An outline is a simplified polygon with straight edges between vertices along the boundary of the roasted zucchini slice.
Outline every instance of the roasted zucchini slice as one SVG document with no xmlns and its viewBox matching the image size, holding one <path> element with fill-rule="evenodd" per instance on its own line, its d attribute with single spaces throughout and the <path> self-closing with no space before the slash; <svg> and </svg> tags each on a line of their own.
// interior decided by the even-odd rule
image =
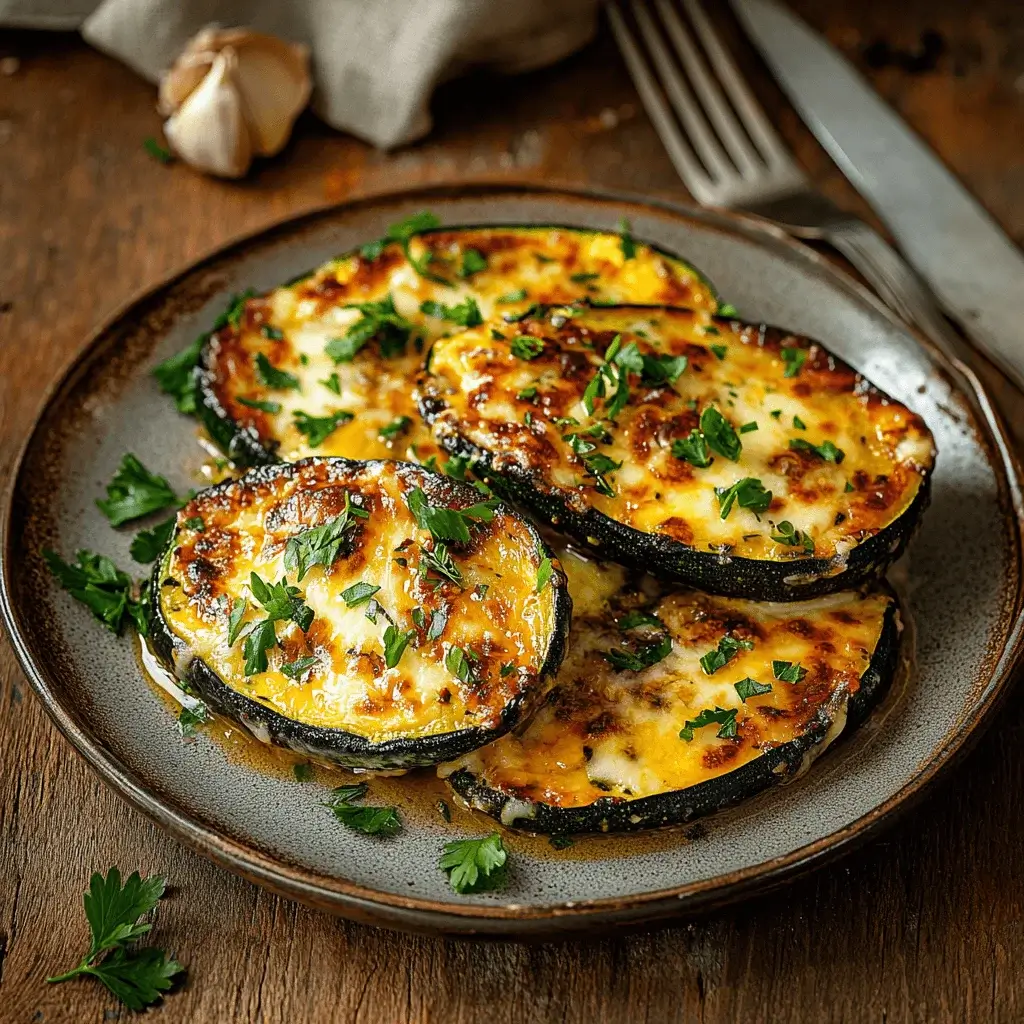
<svg viewBox="0 0 1024 1024">
<path fill-rule="evenodd" d="M 422 364 L 424 345 L 435 337 L 491 316 L 517 318 L 534 303 L 566 302 L 585 297 L 601 301 L 661 302 L 717 310 L 716 294 L 693 268 L 644 244 L 612 234 L 557 227 L 473 227 L 428 231 L 399 242 L 373 243 L 325 265 L 306 278 L 241 303 L 204 344 L 196 402 L 210 435 L 232 459 L 246 465 L 315 454 L 363 459 L 400 457 L 423 463 L 439 453 L 416 411 L 411 389 Z M 391 234 L 401 236 L 409 230 L 397 224 Z"/>
<path fill-rule="evenodd" d="M 858 724 L 887 689 L 897 667 L 900 624 L 895 597 L 883 587 L 831 595 L 800 603 L 760 603 L 683 591 L 652 591 L 650 582 L 627 584 L 602 606 L 599 591 L 615 577 L 577 584 L 578 569 L 564 557 L 573 594 L 586 587 L 592 594 L 589 608 L 584 595 L 573 623 L 568 654 L 548 699 L 524 728 L 438 769 L 464 801 L 510 827 L 546 834 L 628 831 L 683 823 L 742 800 L 797 773 L 829 743 Z"/>
<path fill-rule="evenodd" d="M 563 657 L 571 606 L 563 574 L 534 527 L 495 500 L 486 501 L 475 488 L 408 463 L 318 458 L 263 467 L 197 494 L 178 514 L 170 545 L 154 571 L 154 647 L 171 669 L 218 712 L 241 723 L 262 740 L 352 767 L 391 769 L 433 764 L 494 740 L 518 722 L 543 695 Z"/>
<path fill-rule="evenodd" d="M 880 574 L 902 551 L 927 503 L 935 447 L 923 419 L 873 386 L 819 343 L 769 327 L 741 323 L 699 311 L 635 306 L 597 309 L 555 308 L 531 314 L 500 338 L 488 328 L 475 328 L 434 342 L 421 385 L 421 409 L 446 451 L 466 458 L 495 488 L 608 558 L 710 592 L 762 600 L 805 599 L 853 586 Z"/>
</svg>

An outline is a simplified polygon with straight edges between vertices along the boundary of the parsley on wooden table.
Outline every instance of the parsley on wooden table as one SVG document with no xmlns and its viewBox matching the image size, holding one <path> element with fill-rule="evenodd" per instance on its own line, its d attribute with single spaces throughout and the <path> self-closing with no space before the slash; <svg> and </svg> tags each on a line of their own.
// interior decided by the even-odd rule
<svg viewBox="0 0 1024 1024">
<path fill-rule="evenodd" d="M 120 871 L 112 866 L 106 877 L 97 872 L 92 875 L 89 889 L 84 895 L 84 905 L 91 936 L 89 948 L 77 966 L 66 972 L 46 979 L 50 983 L 60 983 L 79 977 L 93 977 L 129 1008 L 139 1011 L 159 1001 L 172 986 L 176 977 L 184 971 L 184 967 L 161 950 L 153 947 L 135 948 L 132 944 L 151 930 L 152 925 L 140 919 L 155 908 L 165 891 L 165 880 L 157 875 L 142 879 L 137 871 L 129 876 L 122 885 Z"/>
<path fill-rule="evenodd" d="M 114 527 L 164 509 L 179 502 L 177 496 L 165 478 L 149 471 L 134 454 L 126 453 L 122 458 L 119 468 L 106 488 L 107 499 L 98 499 L 96 504 Z"/>
<path fill-rule="evenodd" d="M 445 845 L 443 853 L 439 861 L 439 868 L 448 874 L 449 884 L 456 893 L 465 894 L 496 889 L 505 883 L 507 872 L 507 856 L 500 834 L 495 832 L 483 838 L 459 840 Z"/>
</svg>

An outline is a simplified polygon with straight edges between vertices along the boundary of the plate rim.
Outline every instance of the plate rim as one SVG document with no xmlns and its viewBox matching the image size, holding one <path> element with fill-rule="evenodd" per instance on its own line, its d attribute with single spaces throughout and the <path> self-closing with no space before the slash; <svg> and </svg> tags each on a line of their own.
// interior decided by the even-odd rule
<svg viewBox="0 0 1024 1024">
<path fill-rule="evenodd" d="M 280 894 L 365 923 L 423 933 L 528 937 L 541 937 L 637 924 L 692 914 L 739 900 L 753 891 L 771 890 L 858 846 L 919 801 L 937 777 L 973 749 L 1010 687 L 1012 674 L 1024 651 L 1024 473 L 982 382 L 966 365 L 949 359 L 917 331 L 910 328 L 865 287 L 826 258 L 767 220 L 726 210 L 702 208 L 668 198 L 607 189 L 538 185 L 532 182 L 469 182 L 363 193 L 339 203 L 327 203 L 241 235 L 174 270 L 116 307 L 69 357 L 46 390 L 13 462 L 0 509 L 0 612 L 19 665 L 51 720 L 72 746 L 114 791 L 181 842 L 230 870 Z M 136 309 L 184 279 L 244 250 L 249 244 L 295 233 L 308 225 L 363 208 L 414 201 L 525 195 L 648 209 L 720 230 L 784 246 L 793 256 L 900 329 L 909 331 L 951 381 L 959 397 L 969 402 L 978 427 L 986 430 L 988 447 L 1017 528 L 1010 530 L 1019 580 L 1009 618 L 1006 642 L 976 699 L 974 713 L 957 723 L 896 793 L 844 827 L 772 860 L 671 888 L 630 895 L 536 905 L 455 903 L 385 892 L 296 865 L 221 834 L 167 797 L 146 789 L 124 762 L 92 735 L 81 715 L 65 707 L 53 692 L 46 669 L 35 662 L 19 621 L 11 576 L 12 521 L 26 459 L 50 407 L 71 386 L 96 347 Z"/>
</svg>

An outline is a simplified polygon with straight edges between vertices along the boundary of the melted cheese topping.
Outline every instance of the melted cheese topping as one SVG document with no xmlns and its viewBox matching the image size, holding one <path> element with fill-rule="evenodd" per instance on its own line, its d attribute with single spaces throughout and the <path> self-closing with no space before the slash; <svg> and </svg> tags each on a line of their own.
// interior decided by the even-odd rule
<svg viewBox="0 0 1024 1024">
<path fill-rule="evenodd" d="M 714 292 L 693 268 L 637 242 L 633 259 L 624 259 L 620 236 L 561 228 L 469 228 L 416 235 L 409 248 L 414 260 L 445 284 L 417 272 L 397 244 L 390 244 L 372 261 L 356 253 L 329 263 L 301 281 L 248 301 L 236 327 L 230 325 L 212 335 L 207 361 L 215 395 L 225 413 L 287 461 L 314 454 L 364 459 L 399 457 L 422 462 L 439 453 L 428 430 L 419 422 L 412 386 L 430 340 L 458 328 L 455 323 L 420 311 L 427 300 L 452 307 L 473 298 L 484 318 L 519 314 L 535 303 L 562 303 L 586 297 L 605 302 L 649 302 L 717 309 Z M 368 342 L 352 360 L 335 363 L 325 350 L 332 339 L 343 337 L 363 315 L 350 304 L 378 302 L 388 296 L 413 330 L 403 349 L 385 357 L 378 339 Z M 314 448 L 294 424 L 296 411 L 320 418 L 348 412 L 353 416 Z M 254 360 L 262 353 L 273 367 L 297 377 L 298 388 L 271 388 L 260 382 Z M 487 266 L 467 276 L 459 276 L 466 252 L 480 253 Z M 411 421 L 391 435 L 379 432 L 404 417 Z M 271 403 L 269 413 L 238 401 Z"/>
<path fill-rule="evenodd" d="M 432 503 L 461 509 L 481 498 L 474 490 L 406 464 L 372 463 L 364 467 L 317 459 L 253 472 L 236 482 L 199 494 L 178 513 L 176 536 L 159 593 L 160 608 L 181 649 L 176 655 L 179 669 L 197 655 L 230 687 L 289 718 L 311 725 L 341 729 L 375 742 L 498 726 L 509 703 L 533 691 L 539 692 L 554 630 L 555 591 L 564 585 L 558 572 L 539 595 L 536 591 L 537 572 L 543 553 L 528 526 L 507 510 L 497 512 L 491 522 L 472 527 L 470 544 L 450 550 L 464 582 L 436 584 L 419 573 L 423 552 L 434 547 L 429 533 L 418 528 L 404 495 L 421 486 Z M 266 616 L 252 595 L 251 572 L 268 582 L 296 585 L 315 616 L 306 634 L 292 621 L 277 622 L 278 646 L 268 651 L 269 671 L 245 676 L 242 637 L 228 645 L 229 612 L 247 599 L 242 633 Z M 301 581 L 283 564 L 287 540 L 344 512 L 346 495 L 367 512 L 330 568 L 312 566 Z M 396 667 L 386 667 L 383 636 L 390 622 L 413 636 Z M 372 597 L 380 606 L 375 622 L 367 617 L 368 603 L 349 608 L 342 592 L 360 581 L 380 588 Z M 475 657 L 469 681 L 458 678 L 445 663 L 454 646 Z M 282 673 L 281 665 L 314 656 L 317 664 L 297 680 Z M 439 612 L 447 617 L 442 630 L 430 636 L 432 620 Z M 187 524 L 201 518 L 202 530 Z"/>
<path fill-rule="evenodd" d="M 885 593 L 841 593 L 803 603 L 757 603 L 678 590 L 657 596 L 627 586 L 599 611 L 574 616 L 568 654 L 547 701 L 526 727 L 439 769 L 442 777 L 466 769 L 477 782 L 509 798 L 528 817 L 530 803 L 579 808 L 608 797 L 632 800 L 685 789 L 735 770 L 774 747 L 800 737 L 820 712 L 833 721 L 844 720 L 846 701 L 856 691 L 872 657 L 893 599 Z M 617 628 L 623 613 L 636 607 L 657 615 L 668 628 L 673 647 L 666 658 L 640 671 L 616 671 L 604 655 L 610 650 L 636 649 L 638 640 Z M 754 642 L 709 676 L 699 661 L 727 635 Z M 718 738 L 719 723 L 694 728 L 692 741 L 679 733 L 704 710 L 736 711 L 736 736 Z M 572 588 L 585 589 L 596 585 L 590 567 L 564 560 Z M 772 667 L 775 660 L 799 664 L 807 673 L 797 684 L 778 680 Z M 734 684 L 751 677 L 772 691 L 742 700 Z M 573 579 L 582 571 L 591 581 Z"/>
<path fill-rule="evenodd" d="M 932 437 L 921 418 L 877 389 L 817 343 L 774 330 L 716 318 L 706 311 L 627 308 L 615 309 L 558 309 L 526 319 L 500 340 L 487 328 L 472 329 L 435 342 L 422 389 L 441 443 L 458 449 L 464 439 L 490 456 L 493 471 L 527 478 L 535 489 L 559 495 L 575 513 L 592 509 L 644 533 L 661 533 L 694 548 L 766 560 L 804 560 L 812 554 L 805 546 L 772 539 L 783 520 L 811 541 L 815 558 L 835 558 L 897 519 L 914 500 L 935 457 Z M 686 357 L 688 365 L 674 384 L 646 385 L 639 373 L 629 373 L 629 401 L 611 422 L 601 418 L 616 386 L 605 378 L 605 399 L 596 398 L 592 415 L 583 403 L 587 389 L 604 364 L 604 354 L 616 338 L 621 350 L 635 344 L 640 355 Z M 673 453 L 673 445 L 698 429 L 706 408 L 713 407 L 730 423 L 742 448 L 736 462 L 710 449 L 711 465 L 701 469 Z M 773 495 L 767 512 L 759 514 L 736 501 L 724 519 L 718 494 L 745 478 L 755 478 Z M 604 473 L 605 493 L 586 462 L 589 455 L 605 456 L 620 467 Z M 830 461 L 812 450 L 792 450 L 792 442 L 821 446 L 826 440 L 842 451 L 841 461 Z M 574 452 L 567 437 L 575 432 L 585 443 L 583 454 Z M 543 349 L 532 359 L 516 355 L 531 343 Z M 793 375 L 794 359 L 782 355 L 789 349 L 806 358 Z"/>
</svg>

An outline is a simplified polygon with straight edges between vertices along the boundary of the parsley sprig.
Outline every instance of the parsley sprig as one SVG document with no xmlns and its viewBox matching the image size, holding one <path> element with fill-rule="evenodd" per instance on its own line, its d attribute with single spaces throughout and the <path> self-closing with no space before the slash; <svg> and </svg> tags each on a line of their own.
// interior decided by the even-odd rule
<svg viewBox="0 0 1024 1024">
<path fill-rule="evenodd" d="M 97 500 L 97 505 L 114 527 L 124 523 L 164 509 L 179 502 L 177 496 L 165 478 L 149 471 L 134 454 L 126 453 L 123 457 L 117 472 L 106 488 L 107 498 Z"/>
<path fill-rule="evenodd" d="M 126 622 L 131 621 L 143 637 L 148 633 L 149 608 L 144 589 L 136 599 L 134 581 L 107 557 L 87 550 L 79 550 L 76 554 L 76 562 L 72 564 L 65 562 L 52 550 L 44 549 L 43 555 L 51 572 L 60 584 L 73 597 L 87 606 L 100 621 L 116 634 L 120 634 Z"/>
<path fill-rule="evenodd" d="M 287 584 L 285 577 L 277 583 L 267 583 L 254 570 L 250 576 L 250 589 L 253 597 L 263 608 L 266 618 L 258 622 L 245 637 L 243 651 L 245 659 L 244 673 L 247 677 L 268 671 L 267 651 L 277 644 L 276 625 L 278 621 L 294 621 L 304 633 L 308 632 L 314 617 L 313 609 L 305 604 L 300 588 Z"/>
<path fill-rule="evenodd" d="M 285 550 L 284 563 L 286 570 L 296 572 L 298 582 L 302 580 L 311 567 L 320 565 L 327 569 L 331 568 L 346 544 L 350 542 L 358 520 L 369 518 L 369 513 L 351 501 L 351 496 L 346 492 L 344 509 L 340 514 L 322 525 L 295 535 L 288 540 Z"/>
<path fill-rule="evenodd" d="M 165 880 L 157 875 L 143 879 L 136 871 L 122 884 L 119 869 L 111 867 L 106 877 L 97 872 L 92 875 L 89 889 L 84 895 L 84 905 L 91 935 L 89 949 L 78 965 L 69 971 L 46 979 L 49 983 L 58 983 L 84 976 L 94 977 L 130 1009 L 140 1011 L 160 1000 L 185 968 L 162 950 L 151 947 L 133 950 L 129 945 L 150 931 L 153 925 L 140 919 L 155 908 L 165 891 Z"/>
<path fill-rule="evenodd" d="M 821 444 L 816 445 L 802 438 L 794 438 L 789 441 L 790 450 L 806 452 L 816 456 L 826 462 L 838 465 L 845 459 L 845 452 L 837 447 L 831 440 L 825 440 Z"/>
<path fill-rule="evenodd" d="M 450 886 L 456 892 L 462 894 L 493 890 L 504 884 L 507 876 L 507 862 L 508 856 L 499 833 L 495 832 L 483 838 L 459 840 L 445 845 L 443 853 L 439 861 L 439 868 L 447 873 Z"/>
</svg>

